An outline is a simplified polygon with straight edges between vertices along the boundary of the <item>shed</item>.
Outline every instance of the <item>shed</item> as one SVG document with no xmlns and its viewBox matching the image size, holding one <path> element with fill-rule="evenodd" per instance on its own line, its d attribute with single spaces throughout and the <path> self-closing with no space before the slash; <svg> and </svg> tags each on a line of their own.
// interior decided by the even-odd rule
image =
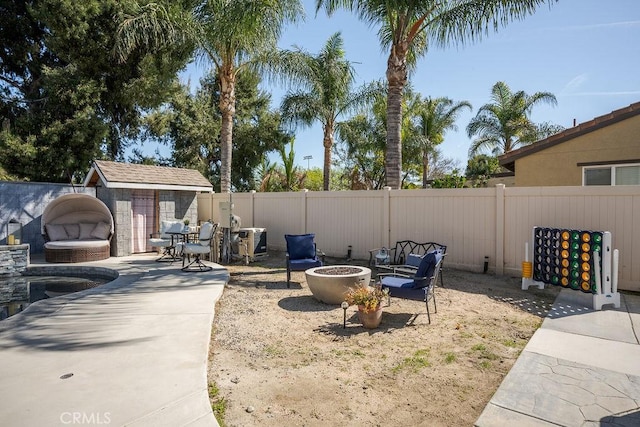
<svg viewBox="0 0 640 427">
<path fill-rule="evenodd" d="M 198 171 L 190 169 L 95 160 L 84 181 L 84 187 L 96 187 L 96 197 L 105 203 L 113 215 L 115 227 L 115 232 L 111 244 L 111 256 L 121 256 L 152 251 L 147 245 L 149 235 L 158 231 L 161 220 L 188 220 L 195 225 L 197 218 L 197 194 L 204 192 L 213 193 L 213 185 Z"/>
</svg>

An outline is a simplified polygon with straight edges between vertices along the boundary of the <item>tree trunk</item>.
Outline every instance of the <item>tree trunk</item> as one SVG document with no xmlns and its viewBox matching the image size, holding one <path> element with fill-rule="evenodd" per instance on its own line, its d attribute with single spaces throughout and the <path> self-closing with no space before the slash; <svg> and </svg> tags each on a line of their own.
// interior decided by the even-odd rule
<svg viewBox="0 0 640 427">
<path fill-rule="evenodd" d="M 423 160 L 422 158 L 423 166 L 423 171 L 422 188 L 427 188 L 428 182 L 427 184 L 429 172 L 429 155 L 427 150 L 423 154 Z"/>
<path fill-rule="evenodd" d="M 327 124 L 324 128 L 324 135 L 323 139 L 324 151 L 323 178 L 323 191 L 329 191 L 330 189 L 331 158 L 332 153 L 331 152 L 334 140 L 333 131 L 333 127 L 331 124 Z"/>
<path fill-rule="evenodd" d="M 387 129 L 385 165 L 386 179 L 386 184 L 393 189 L 400 189 L 401 185 L 402 149 L 401 134 L 402 112 L 402 96 L 403 90 L 407 82 L 407 77 L 406 56 L 408 44 L 404 41 L 399 44 L 393 45 L 388 60 L 387 69 L 386 73 L 388 82 L 387 113 Z"/>
<path fill-rule="evenodd" d="M 233 140 L 233 118 L 235 114 L 235 76 L 233 66 L 223 66 L 220 71 L 221 91 L 219 105 L 222 117 L 220 139 L 220 156 L 221 160 L 220 171 L 220 189 L 221 193 L 228 193 L 231 189 L 231 173 Z"/>
</svg>

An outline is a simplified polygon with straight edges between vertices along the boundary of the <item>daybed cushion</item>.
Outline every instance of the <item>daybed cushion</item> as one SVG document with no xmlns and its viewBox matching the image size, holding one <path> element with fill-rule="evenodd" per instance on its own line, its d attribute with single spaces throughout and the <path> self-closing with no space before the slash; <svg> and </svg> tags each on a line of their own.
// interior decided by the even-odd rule
<svg viewBox="0 0 640 427">
<path fill-rule="evenodd" d="M 80 228 L 78 224 L 63 224 L 64 227 L 67 233 L 69 239 L 79 239 L 80 233 Z"/>
<path fill-rule="evenodd" d="M 47 249 L 63 249 L 86 248 L 90 248 L 94 247 L 97 248 L 102 247 L 109 246 L 109 240 L 104 240 L 93 239 L 91 240 L 72 240 L 56 241 L 52 241 L 45 243 L 44 247 Z"/>
<path fill-rule="evenodd" d="M 46 228 L 48 237 L 52 241 L 68 240 L 69 238 L 64 226 L 60 224 L 46 224 Z"/>
<path fill-rule="evenodd" d="M 95 227 L 91 233 L 91 237 L 99 239 L 106 240 L 109 238 L 110 230 L 110 226 L 104 222 L 99 222 Z"/>
<path fill-rule="evenodd" d="M 80 229 L 79 240 L 89 240 L 93 238 L 92 233 L 96 226 L 96 224 L 94 223 L 80 223 L 79 225 Z"/>
</svg>

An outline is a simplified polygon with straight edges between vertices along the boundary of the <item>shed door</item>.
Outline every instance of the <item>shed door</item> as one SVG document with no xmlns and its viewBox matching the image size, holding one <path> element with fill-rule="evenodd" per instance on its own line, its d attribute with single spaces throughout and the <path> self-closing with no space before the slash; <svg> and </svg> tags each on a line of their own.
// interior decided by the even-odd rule
<svg viewBox="0 0 640 427">
<path fill-rule="evenodd" d="M 132 216 L 131 223 L 132 235 L 131 239 L 132 245 L 131 253 L 141 253 L 151 251 L 151 247 L 147 248 L 147 240 L 154 231 L 156 204 L 155 191 L 151 190 L 133 190 L 131 197 L 131 206 Z"/>
</svg>

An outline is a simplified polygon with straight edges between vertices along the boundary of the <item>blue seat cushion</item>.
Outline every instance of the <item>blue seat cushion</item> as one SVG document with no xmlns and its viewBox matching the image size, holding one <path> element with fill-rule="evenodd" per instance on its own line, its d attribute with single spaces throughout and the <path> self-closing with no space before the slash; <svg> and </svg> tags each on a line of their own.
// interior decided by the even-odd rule
<svg viewBox="0 0 640 427">
<path fill-rule="evenodd" d="M 317 258 L 305 258 L 301 259 L 291 259 L 289 265 L 290 270 L 298 271 L 305 270 L 310 268 L 322 266 L 322 261 Z"/>
<path fill-rule="evenodd" d="M 287 251 L 289 254 L 291 260 L 312 259 L 316 257 L 314 240 L 315 234 L 311 233 L 310 234 L 296 235 L 291 235 L 285 234 L 285 238 L 287 246 Z"/>
<path fill-rule="evenodd" d="M 398 277 L 388 276 L 382 278 L 381 281 L 382 287 L 388 289 L 390 296 L 408 299 L 424 301 L 425 296 L 425 288 L 415 288 L 413 279 Z"/>
<path fill-rule="evenodd" d="M 382 278 L 381 283 L 383 287 L 396 288 L 404 288 L 413 289 L 414 285 L 414 280 L 410 278 L 400 277 L 387 276 Z"/>
<path fill-rule="evenodd" d="M 425 301 L 425 292 L 427 288 L 405 288 L 407 287 L 395 288 L 389 287 L 389 295 L 393 297 L 421 301 Z"/>
</svg>

